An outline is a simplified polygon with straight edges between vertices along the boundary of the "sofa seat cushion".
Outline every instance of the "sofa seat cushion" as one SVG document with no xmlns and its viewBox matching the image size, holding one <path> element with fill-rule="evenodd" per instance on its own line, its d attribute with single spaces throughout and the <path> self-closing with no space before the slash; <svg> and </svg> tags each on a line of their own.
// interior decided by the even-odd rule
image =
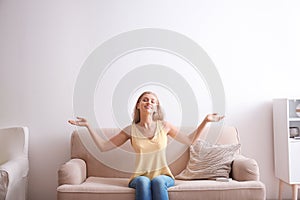
<svg viewBox="0 0 300 200">
<path fill-rule="evenodd" d="M 57 190 L 60 192 L 76 192 L 81 193 L 79 192 L 98 193 L 134 193 L 134 189 L 128 187 L 128 183 L 129 179 L 125 178 L 113 178 L 93 177 L 88 177 L 84 183 L 76 185 L 67 185 L 67 184 L 59 186 Z"/>
<path fill-rule="evenodd" d="M 128 183 L 129 179 L 127 178 L 114 178 L 92 177 L 88 177 L 84 183 L 77 185 L 72 185 L 68 184 L 60 185 L 57 189 L 57 199 L 72 200 L 81 200 L 85 199 L 92 200 L 121 200 L 119 199 L 126 200 L 131 200 L 135 198 L 135 190 L 128 187 Z"/>
<path fill-rule="evenodd" d="M 261 182 L 254 181 L 250 181 L 240 182 L 233 180 L 232 180 L 228 182 L 224 182 L 212 180 L 176 180 L 175 182 L 175 186 L 171 187 L 169 190 L 170 192 L 175 191 L 190 191 L 203 190 L 201 191 L 210 190 L 208 191 L 233 190 L 254 189 L 261 189 L 263 185 L 259 183 Z"/>
<path fill-rule="evenodd" d="M 264 199 L 265 191 L 265 185 L 259 181 L 249 181 L 239 182 L 234 180 L 227 182 L 220 182 L 212 180 L 175 180 L 175 186 L 169 188 L 170 199 L 198 199 L 201 197 L 205 197 L 205 199 Z M 122 197 L 122 199 L 129 199 L 134 198 L 135 190 L 128 187 L 128 178 L 112 178 L 90 177 L 83 183 L 78 185 L 62 185 L 57 188 L 58 195 L 68 199 L 79 197 L 83 197 L 91 199 L 102 197 L 100 199 L 106 196 L 115 199 Z"/>
<path fill-rule="evenodd" d="M 257 199 L 258 200 L 265 199 L 265 187 L 263 183 L 259 181 L 249 181 L 239 182 L 234 180 L 227 182 L 221 182 L 213 180 L 176 180 L 175 185 L 169 189 L 169 195 L 171 200 L 177 199 L 200 200 L 198 199 L 217 200 L 221 199 L 224 200 L 253 200 Z"/>
</svg>

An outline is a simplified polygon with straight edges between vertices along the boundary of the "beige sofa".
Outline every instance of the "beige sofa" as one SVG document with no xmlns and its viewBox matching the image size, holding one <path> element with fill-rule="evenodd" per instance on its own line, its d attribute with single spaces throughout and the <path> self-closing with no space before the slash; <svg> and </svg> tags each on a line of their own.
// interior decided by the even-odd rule
<svg viewBox="0 0 300 200">
<path fill-rule="evenodd" d="M 124 157 L 124 152 L 130 152 L 130 142 L 124 145 L 122 152 L 112 150 L 103 160 L 110 158 L 112 163 L 102 162 L 103 158 L 96 156 L 106 154 L 101 152 L 97 153 L 92 143 L 88 144 L 88 134 L 81 131 L 73 131 L 71 139 L 71 159 L 62 165 L 58 171 L 57 200 L 82 200 L 86 199 L 93 200 L 106 199 L 113 200 L 132 200 L 136 197 L 134 189 L 128 187 L 128 181 L 131 174 L 130 170 L 122 169 L 123 165 L 134 163 L 133 159 Z M 186 199 L 190 200 L 203 199 L 225 199 L 229 200 L 262 199 L 266 198 L 265 186 L 259 179 L 259 169 L 256 161 L 245 157 L 240 154 L 232 162 L 230 175 L 232 180 L 228 182 L 222 182 L 214 180 L 175 180 L 175 186 L 169 188 L 169 196 L 170 200 L 179 200 Z M 219 144 L 226 144 L 239 143 L 239 138 L 237 130 L 233 127 L 223 127 L 216 142 Z M 189 160 L 189 149 L 185 149 L 187 150 L 169 165 L 173 174 L 176 175 L 184 170 Z M 108 138 L 119 131 L 116 129 L 106 129 L 102 130 Z M 178 144 L 174 144 L 172 148 L 179 146 Z M 113 164 L 117 162 L 117 167 Z"/>
</svg>

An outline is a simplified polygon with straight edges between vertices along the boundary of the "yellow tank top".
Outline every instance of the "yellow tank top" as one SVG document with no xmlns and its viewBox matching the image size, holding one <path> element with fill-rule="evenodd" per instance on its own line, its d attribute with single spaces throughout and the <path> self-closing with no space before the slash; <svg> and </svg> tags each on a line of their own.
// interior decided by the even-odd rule
<svg viewBox="0 0 300 200">
<path fill-rule="evenodd" d="M 167 137 L 167 133 L 163 130 L 163 126 L 162 121 L 156 121 L 156 130 L 154 136 L 150 139 L 144 136 L 139 130 L 134 123 L 132 124 L 131 135 L 131 140 L 132 146 L 136 153 L 135 173 L 132 175 L 130 180 L 138 176 L 145 176 L 151 179 L 151 180 L 155 177 L 159 175 L 166 175 L 174 178 L 167 164 L 166 157 Z"/>
</svg>

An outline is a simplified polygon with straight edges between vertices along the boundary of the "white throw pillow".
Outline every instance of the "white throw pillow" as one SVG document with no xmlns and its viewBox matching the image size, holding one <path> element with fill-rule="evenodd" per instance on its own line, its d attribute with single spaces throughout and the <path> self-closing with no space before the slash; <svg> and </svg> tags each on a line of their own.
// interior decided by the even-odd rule
<svg viewBox="0 0 300 200">
<path fill-rule="evenodd" d="M 231 170 L 231 165 L 233 160 L 241 145 L 240 144 L 220 145 L 213 145 L 206 141 L 202 140 L 198 140 L 197 142 L 190 146 L 190 159 L 188 163 L 186 168 L 179 174 L 174 178 L 179 179 L 189 179 L 187 180 L 196 179 L 215 179 L 220 177 L 229 178 L 229 174 Z"/>
</svg>

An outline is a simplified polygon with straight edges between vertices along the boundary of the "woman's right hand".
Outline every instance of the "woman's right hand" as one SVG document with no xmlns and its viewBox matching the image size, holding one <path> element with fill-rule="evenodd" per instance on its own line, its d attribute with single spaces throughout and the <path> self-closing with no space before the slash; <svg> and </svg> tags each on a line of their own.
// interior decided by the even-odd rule
<svg viewBox="0 0 300 200">
<path fill-rule="evenodd" d="M 88 127 L 88 122 L 85 118 L 79 117 L 75 117 L 78 119 L 76 120 L 68 120 L 69 123 L 73 125 L 80 126 Z"/>
</svg>

